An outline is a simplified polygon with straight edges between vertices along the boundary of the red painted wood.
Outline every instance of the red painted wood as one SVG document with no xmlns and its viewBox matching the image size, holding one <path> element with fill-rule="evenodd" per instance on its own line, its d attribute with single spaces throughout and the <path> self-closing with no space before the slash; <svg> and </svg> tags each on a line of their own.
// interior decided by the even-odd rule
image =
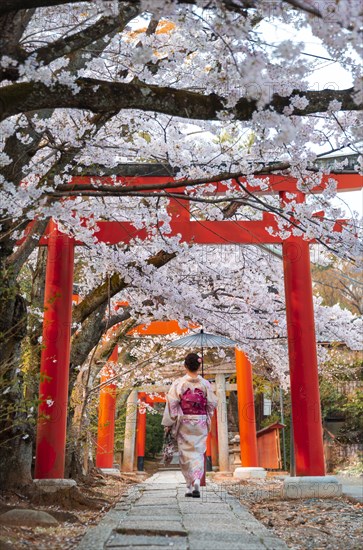
<svg viewBox="0 0 363 550">
<path fill-rule="evenodd" d="M 278 236 L 274 236 L 269 233 L 266 228 L 271 227 L 276 231 L 277 225 L 273 215 L 267 214 L 263 220 L 253 221 L 214 221 L 190 222 L 189 227 L 184 229 L 184 231 L 177 231 L 183 235 L 183 240 L 185 240 L 200 244 L 268 244 L 281 243 L 282 239 Z"/>
<path fill-rule="evenodd" d="M 138 407 L 137 420 L 136 443 L 136 453 L 137 457 L 145 457 L 146 432 L 146 425 L 147 417 L 145 408 Z M 141 400 L 146 402 L 145 398 L 140 398 Z"/>
<path fill-rule="evenodd" d="M 175 178 L 166 176 L 120 177 L 101 177 L 93 178 L 89 176 L 73 177 L 72 183 L 79 185 L 89 185 L 93 179 L 99 184 L 112 186 L 119 185 L 123 185 L 127 187 L 134 186 L 139 187 L 139 186 L 163 184 L 176 182 Z M 247 183 L 246 178 L 239 178 L 240 183 L 253 193 L 272 194 L 283 192 L 293 192 L 297 190 L 295 178 L 282 174 L 256 175 L 254 180 L 261 180 L 261 185 L 253 186 Z M 337 189 L 340 191 L 348 191 L 361 189 L 363 186 L 363 179 L 360 174 L 352 173 L 333 173 L 328 175 L 324 175 L 321 184 L 309 190 L 309 193 L 320 194 L 324 189 L 324 185 L 332 178 L 337 181 Z M 215 193 L 223 193 L 230 188 L 230 179 L 228 186 L 223 182 L 216 182 L 211 184 L 216 186 Z M 232 186 L 238 191 L 243 190 L 236 180 L 232 180 Z M 181 187 L 170 190 L 172 192 L 182 192 L 185 187 L 183 187 L 183 180 L 180 180 Z M 152 189 L 148 192 L 156 193 Z M 314 177 L 314 172 L 311 176 Z M 266 189 L 266 182 L 268 186 Z"/>
<path fill-rule="evenodd" d="M 299 242 L 292 243 L 287 241 L 283 243 L 283 258 L 288 340 L 292 410 L 296 471 L 296 476 L 325 476 L 325 468 L 323 446 L 322 421 L 321 416 L 316 343 L 309 247 L 309 243 L 301 239 Z M 299 200 L 304 200 L 304 196 L 300 193 Z"/>
<path fill-rule="evenodd" d="M 38 420 L 36 462 L 35 476 L 39 478 L 61 478 L 64 474 L 65 437 L 68 393 L 69 362 L 74 246 L 83 244 L 78 241 L 73 241 L 59 232 L 52 221 L 40 243 L 49 247 L 46 282 L 45 303 L 46 307 L 43 332 L 43 348 L 41 364 L 40 401 Z M 292 378 L 293 408 L 297 471 L 307 475 L 323 471 L 320 437 L 320 416 L 315 344 L 308 246 L 308 242 L 291 239 L 283 243 L 285 279 L 289 328 L 289 352 Z M 278 237 L 272 237 L 266 230 L 267 226 L 275 226 L 274 216 L 266 213 L 262 221 L 225 221 L 207 222 L 190 221 L 187 201 L 172 198 L 168 210 L 172 214 L 171 235 L 181 234 L 184 241 L 202 244 L 226 244 L 230 243 L 249 244 L 282 242 Z M 111 244 L 122 242 L 129 243 L 135 236 L 147 241 L 147 230 L 136 230 L 130 222 L 100 222 L 97 236 L 99 240 Z M 252 192 L 272 193 L 296 190 L 296 180 L 280 174 L 269 176 L 269 188 L 245 186 Z M 169 182 L 173 178 L 162 177 L 120 178 L 96 178 L 99 182 L 107 185 L 122 184 L 127 186 L 163 183 Z M 362 189 L 362 177 L 357 174 L 339 174 L 331 176 L 338 181 L 338 190 Z M 311 444 L 306 446 L 302 444 L 304 430 L 295 425 L 303 411 L 308 413 L 302 425 L 312 430 Z M 91 177 L 74 178 L 74 184 L 90 183 Z M 223 193 L 226 189 L 225 183 L 217 183 L 215 193 Z M 293 250 L 298 251 L 296 259 L 291 259 Z M 308 277 L 305 289 L 302 273 Z M 312 192 L 319 193 L 323 189 L 317 186 Z M 313 443 L 315 434 L 319 441 L 318 446 Z M 296 295 L 303 306 L 297 306 Z M 25 233 L 33 226 L 31 221 Z M 239 184 L 235 182 L 236 189 L 240 189 Z M 306 362 L 311 359 L 310 368 Z"/>
<path fill-rule="evenodd" d="M 207 437 L 206 448 L 206 455 L 209 457 L 211 457 L 211 433 L 209 432 Z"/>
<path fill-rule="evenodd" d="M 171 231 L 167 236 L 181 235 L 181 240 L 185 242 L 193 242 L 197 244 L 282 244 L 282 239 L 278 236 L 271 235 L 267 230 L 267 226 L 276 231 L 277 225 L 273 214 L 265 214 L 263 220 L 249 221 L 203 221 L 197 222 L 188 220 L 171 222 Z M 116 244 L 121 242 L 126 244 L 136 238 L 146 241 L 149 237 L 146 229 L 137 230 L 130 222 L 104 221 L 99 221 L 95 236 L 99 242 L 104 242 L 110 245 Z M 48 246 L 48 241 L 49 230 L 48 228 L 39 242 L 39 246 Z M 334 231 L 341 232 L 346 220 L 337 220 L 334 226 Z M 76 240 L 74 245 L 83 246 L 82 241 Z M 24 240 L 24 236 L 16 242 L 19 246 Z M 293 237 L 288 240 L 299 240 Z M 320 213 L 316 217 L 323 217 Z"/>
<path fill-rule="evenodd" d="M 145 399 L 146 403 L 152 405 L 155 403 L 164 403 L 166 402 L 166 398 L 165 395 L 161 394 L 158 396 L 154 396 L 146 395 Z"/>
<path fill-rule="evenodd" d="M 279 428 L 274 429 L 263 433 L 257 433 L 258 459 L 258 464 L 259 466 L 267 469 L 278 470 L 282 468 L 281 457 L 280 443 L 279 432 Z"/>
<path fill-rule="evenodd" d="M 137 334 L 142 336 L 143 335 L 167 335 L 175 333 L 182 335 L 188 332 L 189 328 L 182 329 L 176 320 L 171 320 L 169 321 L 153 321 L 148 325 L 142 324 L 130 330 L 127 334 L 129 336 Z M 193 325 L 193 329 L 197 326 Z"/>
<path fill-rule="evenodd" d="M 219 461 L 218 460 L 218 435 L 217 418 L 216 411 L 215 411 L 212 417 L 211 422 L 211 451 L 212 465 L 214 466 L 218 466 Z"/>
<path fill-rule="evenodd" d="M 37 428 L 35 477 L 40 479 L 49 478 L 63 478 L 66 441 L 66 431 L 68 396 L 72 299 L 73 283 L 74 243 L 70 238 L 59 231 L 56 224 L 52 221 L 50 237 L 48 241 L 48 255 L 46 273 L 43 331 L 40 377 L 38 419 Z"/>
<path fill-rule="evenodd" d="M 253 387 L 252 370 L 252 366 L 246 355 L 239 349 L 235 348 L 236 367 L 237 389 L 239 428 L 240 437 L 241 459 L 242 467 L 254 467 L 258 466 L 258 460 L 255 413 Z"/>
<path fill-rule="evenodd" d="M 114 460 L 114 446 L 115 424 L 116 400 L 116 389 L 118 387 L 114 384 L 109 384 L 102 387 L 100 391 L 99 405 L 98 428 L 96 454 L 96 466 L 100 468 L 113 468 Z M 113 369 L 106 363 L 100 380 L 101 384 L 105 382 L 114 375 Z M 118 358 L 118 347 L 117 344 L 109 358 L 108 362 L 117 362 Z"/>
</svg>

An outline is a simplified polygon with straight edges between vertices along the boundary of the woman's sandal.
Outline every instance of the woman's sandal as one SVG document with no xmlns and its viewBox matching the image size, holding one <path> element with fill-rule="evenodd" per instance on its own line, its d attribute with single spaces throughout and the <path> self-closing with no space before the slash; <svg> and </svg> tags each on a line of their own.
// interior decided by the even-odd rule
<svg viewBox="0 0 363 550">
<path fill-rule="evenodd" d="M 198 481 L 193 484 L 192 498 L 200 498 L 200 485 Z"/>
</svg>

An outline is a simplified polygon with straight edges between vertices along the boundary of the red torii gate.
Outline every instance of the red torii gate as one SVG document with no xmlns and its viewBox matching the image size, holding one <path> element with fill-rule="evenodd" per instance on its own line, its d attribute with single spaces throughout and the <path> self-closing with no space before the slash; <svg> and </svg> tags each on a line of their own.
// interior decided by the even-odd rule
<svg viewBox="0 0 363 550">
<path fill-rule="evenodd" d="M 116 387 L 115 383 L 105 384 L 113 375 L 112 368 L 108 365 L 118 361 L 118 345 L 116 345 L 101 374 L 101 384 L 104 384 L 100 391 L 100 397 L 98 421 L 98 431 L 96 451 L 96 466 L 105 469 L 113 468 L 114 458 L 114 443 L 116 400 Z M 137 420 L 135 453 L 137 464 L 137 470 L 143 471 L 144 463 L 146 436 L 146 411 L 141 411 L 142 402 L 151 406 L 156 402 L 165 402 L 165 396 L 163 392 L 157 396 L 153 396 L 142 390 L 137 393 L 141 404 L 137 411 Z M 182 329 L 176 320 L 169 321 L 153 321 L 148 325 L 142 324 L 130 330 L 127 335 L 139 334 L 143 336 L 152 335 L 185 334 L 189 329 Z M 239 407 L 242 417 L 251 404 L 254 412 L 254 403 L 252 377 L 252 370 L 248 368 L 237 368 L 237 385 L 240 398 Z M 255 421 L 250 425 L 250 416 L 247 422 L 240 422 L 240 431 L 241 441 L 251 441 L 251 446 L 240 446 L 243 453 L 243 464 L 247 466 L 257 466 L 257 446 Z M 212 429 L 207 438 L 206 460 L 208 465 L 212 463 L 212 451 L 216 451 L 218 443 L 216 418 L 214 414 L 212 421 Z M 240 364 L 243 357 L 248 361 L 245 355 L 236 348 L 236 364 Z M 205 475 L 201 483 L 205 485 Z M 189 328 L 196 328 L 193 324 Z"/>
<path fill-rule="evenodd" d="M 316 347 L 310 266 L 309 243 L 300 237 L 291 236 L 284 241 L 278 236 L 272 235 L 266 230 L 267 226 L 278 229 L 274 214 L 264 214 L 262 221 L 191 221 L 187 204 L 181 208 L 179 200 L 170 198 L 169 211 L 172 215 L 170 235 L 181 235 L 183 241 L 203 244 L 282 244 L 287 317 L 292 409 L 296 470 L 297 476 L 320 476 L 325 474 Z M 72 317 L 72 305 L 74 246 L 83 244 L 60 232 L 55 222 L 51 221 L 39 244 L 48 247 L 45 293 L 45 311 L 44 315 L 40 381 L 35 478 L 62 478 L 64 474 L 70 347 L 70 332 Z M 148 239 L 147 229 L 138 230 L 129 222 L 109 221 L 99 221 L 95 237 L 106 244 L 129 243 L 133 238 Z M 282 175 L 271 175 L 268 190 L 245 185 L 253 193 L 278 194 L 283 202 L 288 202 L 287 193 L 293 193 L 298 201 L 303 202 L 306 196 L 296 188 L 296 179 Z M 172 179 L 167 176 L 145 176 L 140 178 L 128 177 L 117 177 L 116 183 L 131 186 L 168 183 Z M 362 178 L 357 174 L 334 174 L 339 190 L 362 189 Z M 91 182 L 91 177 L 73 178 L 74 187 Z M 115 185 L 115 180 L 110 178 L 96 178 L 104 184 Z M 217 191 L 222 193 L 227 187 L 223 184 L 218 184 Z M 178 188 L 173 188 L 173 192 L 185 192 L 182 185 Z M 324 188 L 318 187 L 311 192 L 320 193 Z M 340 231 L 342 227 L 337 223 L 333 230 Z"/>
<path fill-rule="evenodd" d="M 114 375 L 110 370 L 109 364 L 117 362 L 118 358 L 118 345 L 116 344 L 105 366 L 101 371 L 101 384 L 99 409 L 98 418 L 98 429 L 96 453 L 96 467 L 107 469 L 113 467 L 114 457 L 114 444 L 115 422 L 116 400 L 116 385 L 112 383 L 106 385 L 107 380 Z M 181 329 L 176 321 L 154 321 L 148 326 L 142 324 L 130 330 L 127 334 L 131 336 L 135 334 L 145 335 L 165 335 L 173 333 L 180 334 L 184 334 L 189 329 Z M 143 465 L 145 449 L 146 425 L 146 414 L 142 413 L 138 409 L 137 418 L 137 438 L 136 443 L 137 455 L 137 463 L 143 471 Z M 146 392 L 139 391 L 139 399 L 150 405 L 155 402 L 165 402 L 165 397 L 150 397 Z"/>
</svg>

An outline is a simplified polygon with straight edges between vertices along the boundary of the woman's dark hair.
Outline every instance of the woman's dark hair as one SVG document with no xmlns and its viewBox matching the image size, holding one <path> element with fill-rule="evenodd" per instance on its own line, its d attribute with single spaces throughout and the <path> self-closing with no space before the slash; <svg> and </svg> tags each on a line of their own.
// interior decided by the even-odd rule
<svg viewBox="0 0 363 550">
<path fill-rule="evenodd" d="M 194 372 L 198 370 L 201 365 L 201 360 L 197 354 L 195 353 L 189 353 L 185 358 L 185 365 L 189 371 Z"/>
</svg>

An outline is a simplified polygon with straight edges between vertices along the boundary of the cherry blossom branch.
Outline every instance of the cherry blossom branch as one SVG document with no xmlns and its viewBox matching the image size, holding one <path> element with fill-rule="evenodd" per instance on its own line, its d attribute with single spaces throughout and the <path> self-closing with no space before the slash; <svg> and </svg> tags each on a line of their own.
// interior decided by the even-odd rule
<svg viewBox="0 0 363 550">
<path fill-rule="evenodd" d="M 175 189 L 182 187 L 198 186 L 210 183 L 217 183 L 233 179 L 237 180 L 248 175 L 244 172 L 224 172 L 213 176 L 200 178 L 180 180 L 176 182 L 172 180 L 164 183 L 156 184 L 149 184 L 129 186 L 119 185 L 109 186 L 111 185 L 97 185 L 97 183 L 87 184 L 62 184 L 57 187 L 54 193 L 68 193 L 71 195 L 79 191 L 81 195 L 83 191 L 101 191 L 111 195 L 114 193 L 117 194 L 130 193 L 142 191 L 162 190 Z M 253 175 L 267 175 L 276 172 L 280 173 L 290 168 L 290 163 L 277 163 L 269 166 L 265 166 L 259 170 L 254 170 Z M 117 166 L 111 170 L 113 174 L 117 173 Z M 92 167 L 90 167 L 88 172 L 92 172 Z"/>
<path fill-rule="evenodd" d="M 114 273 L 108 280 L 97 287 L 90 293 L 77 305 L 73 309 L 72 318 L 74 323 L 81 323 L 101 304 L 110 297 L 112 297 L 125 288 L 129 287 L 129 283 L 118 273 Z M 176 253 L 170 253 L 162 250 L 147 259 L 146 264 L 152 265 L 157 269 L 163 266 L 177 256 Z"/>
<path fill-rule="evenodd" d="M 2 4 L 0 7 L 0 14 L 8 13 L 12 11 L 31 8 L 61 5 L 79 3 L 79 0 L 3 0 Z M 221 3 L 226 10 L 233 12 L 245 14 L 247 8 L 257 8 L 258 2 L 251 0 L 238 0 L 238 2 L 234 0 L 223 0 Z M 299 0 L 282 0 L 296 10 L 306 12 L 321 18 L 322 17 L 321 13 L 317 8 Z M 196 5 L 198 1 L 194 0 L 174 0 L 175 4 Z M 136 5 L 140 4 L 140 0 L 129 0 L 127 4 L 132 4 Z M 125 0 L 119 0 L 120 5 L 126 4 Z M 213 5 L 207 7 L 213 8 Z"/>
<path fill-rule="evenodd" d="M 31 57 L 35 62 L 47 65 L 56 59 L 64 56 L 68 56 L 72 53 L 86 47 L 100 39 L 115 31 L 120 32 L 125 28 L 127 24 L 139 14 L 139 10 L 135 7 L 126 6 L 128 9 L 124 11 L 117 16 L 106 16 L 99 19 L 93 24 L 78 32 L 57 40 L 39 48 L 29 53 L 22 50 L 18 51 L 17 60 L 22 63 Z M 9 68 L 3 68 L 0 72 L 0 77 L 15 81 L 19 76 L 19 71 L 18 67 L 11 67 Z"/>
<path fill-rule="evenodd" d="M 284 1 L 284 3 L 288 4 L 292 7 L 300 11 L 303 11 L 321 18 L 323 17 L 320 11 L 315 6 L 299 0 L 282 0 Z"/>
<path fill-rule="evenodd" d="M 219 120 L 225 116 L 237 121 L 250 121 L 259 107 L 257 100 L 241 97 L 233 108 L 225 108 L 226 98 L 215 93 L 207 95 L 186 90 L 150 85 L 135 79 L 131 83 L 112 82 L 87 78 L 81 78 L 75 81 L 76 91 L 65 85 L 55 83 L 52 87 L 40 82 L 24 82 L 0 88 L 0 121 L 20 113 L 49 108 L 71 108 L 88 109 L 97 113 L 135 109 L 163 113 L 168 115 L 191 120 Z M 357 111 L 363 109 L 363 104 L 356 104 L 354 100 L 354 88 L 342 90 L 325 89 L 320 91 L 304 91 L 294 90 L 290 96 L 284 97 L 274 93 L 270 101 L 264 106 L 264 110 L 272 110 L 283 115 L 286 107 L 290 107 L 293 99 L 303 95 L 308 102 L 304 108 L 294 108 L 293 116 L 302 116 L 327 111 L 332 101 L 339 101 L 342 111 Z"/>
<path fill-rule="evenodd" d="M 9 267 L 11 266 L 13 273 L 17 274 L 24 263 L 37 245 L 47 226 L 49 222 L 49 217 L 41 220 L 37 220 L 32 227 L 29 233 L 24 241 L 11 255 L 6 258 L 6 266 Z"/>
</svg>

